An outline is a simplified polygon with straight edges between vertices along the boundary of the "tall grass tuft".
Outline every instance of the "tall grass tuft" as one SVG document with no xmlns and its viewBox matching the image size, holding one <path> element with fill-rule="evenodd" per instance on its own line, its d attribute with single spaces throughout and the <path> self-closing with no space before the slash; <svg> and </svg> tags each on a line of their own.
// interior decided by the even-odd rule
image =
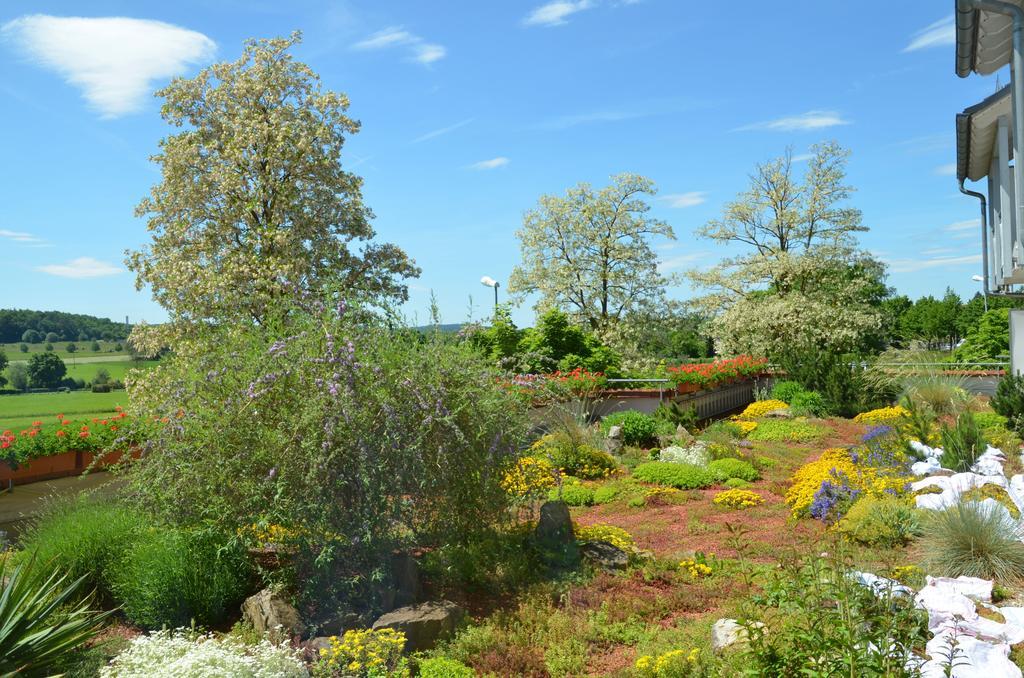
<svg viewBox="0 0 1024 678">
<path fill-rule="evenodd" d="M 987 447 L 987 443 L 977 421 L 971 413 L 965 411 L 960 414 L 954 426 L 942 428 L 942 437 L 943 453 L 941 459 L 941 465 L 945 468 L 960 472 L 965 472 L 970 470 L 977 460 L 985 451 Z"/>
<path fill-rule="evenodd" d="M 1001 582 L 1013 582 L 1024 578 L 1024 543 L 1019 530 L 998 505 L 963 502 L 930 516 L 924 526 L 923 546 L 926 569 L 939 575 L 956 577 L 961 575 L 991 579 Z"/>
<path fill-rule="evenodd" d="M 972 396 L 965 390 L 963 377 L 934 373 L 927 373 L 908 379 L 905 385 L 906 395 L 917 403 L 926 406 L 938 416 L 949 415 L 957 415 L 970 407 Z"/>
</svg>

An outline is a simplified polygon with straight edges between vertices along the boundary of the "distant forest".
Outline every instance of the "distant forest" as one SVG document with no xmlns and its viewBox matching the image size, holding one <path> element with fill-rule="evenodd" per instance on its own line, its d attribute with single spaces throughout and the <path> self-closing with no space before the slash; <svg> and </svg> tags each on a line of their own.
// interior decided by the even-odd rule
<svg viewBox="0 0 1024 678">
<path fill-rule="evenodd" d="M 23 309 L 0 309 L 0 343 L 26 342 L 33 343 L 46 340 L 47 335 L 55 333 L 57 341 L 115 340 L 125 340 L 130 330 L 124 323 L 88 315 L 53 311 L 38 311 Z"/>
</svg>

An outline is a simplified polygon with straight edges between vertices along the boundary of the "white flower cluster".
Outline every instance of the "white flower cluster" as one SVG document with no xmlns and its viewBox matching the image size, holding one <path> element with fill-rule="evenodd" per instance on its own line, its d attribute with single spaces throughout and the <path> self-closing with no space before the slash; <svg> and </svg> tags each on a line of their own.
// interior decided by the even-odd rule
<svg viewBox="0 0 1024 678">
<path fill-rule="evenodd" d="M 707 449 L 705 441 L 697 441 L 688 447 L 683 447 L 676 445 L 664 448 L 660 451 L 659 458 L 661 461 L 690 464 L 703 467 L 707 466 L 710 462 L 710 454 Z"/>
<path fill-rule="evenodd" d="M 129 647 L 99 672 L 102 678 L 208 678 L 219 676 L 234 678 L 308 678 L 309 672 L 297 653 L 288 647 L 275 645 L 266 640 L 252 647 L 231 639 L 218 639 L 208 634 L 196 634 L 180 628 L 177 632 L 161 631 L 134 639 Z"/>
</svg>

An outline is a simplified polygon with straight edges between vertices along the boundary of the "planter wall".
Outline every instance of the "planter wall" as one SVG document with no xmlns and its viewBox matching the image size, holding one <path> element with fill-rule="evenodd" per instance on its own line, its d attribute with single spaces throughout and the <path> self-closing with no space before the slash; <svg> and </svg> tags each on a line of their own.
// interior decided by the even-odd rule
<svg viewBox="0 0 1024 678">
<path fill-rule="evenodd" d="M 0 461 L 0 486 L 5 487 L 80 475 L 91 466 L 96 457 L 92 452 L 73 451 L 32 459 L 13 468 L 6 462 Z M 103 470 L 119 461 L 124 454 L 119 451 L 106 455 L 94 470 Z M 137 451 L 131 455 L 137 459 Z"/>
</svg>

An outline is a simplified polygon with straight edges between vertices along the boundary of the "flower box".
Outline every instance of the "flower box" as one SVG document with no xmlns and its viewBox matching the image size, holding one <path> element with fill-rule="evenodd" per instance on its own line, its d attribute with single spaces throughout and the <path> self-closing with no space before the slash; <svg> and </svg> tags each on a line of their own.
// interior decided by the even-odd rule
<svg viewBox="0 0 1024 678">
<path fill-rule="evenodd" d="M 90 467 L 98 455 L 92 452 L 80 451 L 69 451 L 61 453 L 34 458 L 13 466 L 6 461 L 0 461 L 0 486 L 20 485 L 66 477 L 81 475 Z M 117 463 L 123 456 L 123 452 L 118 451 L 103 455 L 95 470 L 103 470 Z M 139 451 L 135 448 L 131 453 L 132 458 L 139 458 Z"/>
</svg>

